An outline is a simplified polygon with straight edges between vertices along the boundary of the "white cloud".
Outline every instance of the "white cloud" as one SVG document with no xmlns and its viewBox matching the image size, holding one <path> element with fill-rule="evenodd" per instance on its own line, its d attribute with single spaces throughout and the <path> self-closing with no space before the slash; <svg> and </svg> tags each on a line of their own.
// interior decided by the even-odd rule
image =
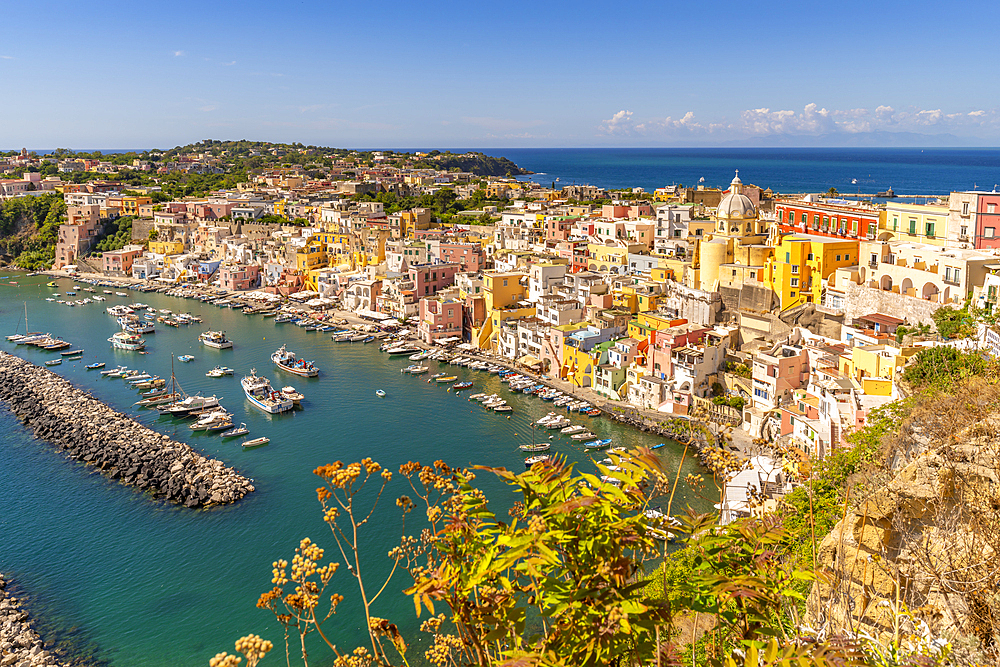
<svg viewBox="0 0 1000 667">
<path fill-rule="evenodd" d="M 598 129 L 601 134 L 620 136 L 640 136 L 663 139 L 693 139 L 710 136 L 721 140 L 788 135 L 818 136 L 832 134 L 852 134 L 881 131 L 926 133 L 930 127 L 935 132 L 953 132 L 969 134 L 975 129 L 987 127 L 1000 131 L 1000 110 L 979 110 L 968 112 L 947 112 L 941 109 L 926 109 L 910 108 L 898 110 L 888 105 L 877 105 L 873 111 L 867 108 L 829 109 L 811 102 L 798 111 L 787 109 L 756 108 L 742 111 L 737 119 L 719 119 L 709 122 L 697 118 L 691 110 L 678 117 L 637 119 L 631 111 L 623 110 L 600 122 Z"/>
<path fill-rule="evenodd" d="M 936 124 L 940 122 L 943 116 L 941 109 L 937 109 L 933 110 L 920 110 L 915 116 L 916 120 L 918 123 L 927 125 Z"/>
<path fill-rule="evenodd" d="M 185 55 L 184 51 L 177 50 L 179 51 L 173 51 L 173 56 L 176 57 L 181 57 Z"/>
<path fill-rule="evenodd" d="M 217 106 L 215 105 L 204 105 L 206 106 L 199 107 L 199 111 L 206 112 L 210 112 L 216 110 Z"/>
<path fill-rule="evenodd" d="M 632 130 L 632 120 L 633 112 L 626 110 L 619 110 L 609 119 L 601 121 L 600 130 L 607 134 L 630 134 Z"/>
<path fill-rule="evenodd" d="M 16 58 L 12 56 L 6 55 L 0 55 L 0 59 L 9 60 L 15 60 Z"/>
</svg>

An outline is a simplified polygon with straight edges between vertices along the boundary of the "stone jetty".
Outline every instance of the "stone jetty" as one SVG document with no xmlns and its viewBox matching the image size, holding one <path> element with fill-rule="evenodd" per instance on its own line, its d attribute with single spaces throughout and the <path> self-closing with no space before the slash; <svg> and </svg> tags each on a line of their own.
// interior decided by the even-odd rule
<svg viewBox="0 0 1000 667">
<path fill-rule="evenodd" d="M 235 502 L 254 490 L 250 481 L 222 463 L 199 454 L 188 445 L 170 439 L 117 412 L 56 374 L 13 355 L 0 352 L 0 398 L 37 438 L 48 441 L 72 458 L 93 466 L 111 478 L 191 508 Z"/>
<path fill-rule="evenodd" d="M 37 632 L 31 628 L 28 613 L 21 609 L 18 599 L 10 596 L 6 589 L 8 583 L 0 573 L 0 667 L 48 667 L 57 666 L 62 667 L 62 663 L 45 650 L 44 645 Z"/>
</svg>

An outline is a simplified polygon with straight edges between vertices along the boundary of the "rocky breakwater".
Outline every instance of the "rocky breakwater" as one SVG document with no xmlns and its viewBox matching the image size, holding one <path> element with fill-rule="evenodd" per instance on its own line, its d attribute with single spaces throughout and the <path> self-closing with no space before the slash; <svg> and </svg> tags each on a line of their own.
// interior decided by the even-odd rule
<svg viewBox="0 0 1000 667">
<path fill-rule="evenodd" d="M 117 412 L 59 376 L 13 355 L 0 352 L 0 400 L 5 401 L 15 415 L 40 438 L 49 442 L 73 458 L 95 467 L 111 478 L 191 508 L 235 502 L 254 490 L 251 482 L 223 464 L 199 454 L 186 444 L 174 441 Z"/>
<path fill-rule="evenodd" d="M 42 640 L 30 625 L 28 613 L 22 610 L 18 599 L 10 596 L 6 590 L 7 584 L 5 578 L 0 574 L 0 667 L 49 667 L 63 664 L 46 651 Z"/>
</svg>

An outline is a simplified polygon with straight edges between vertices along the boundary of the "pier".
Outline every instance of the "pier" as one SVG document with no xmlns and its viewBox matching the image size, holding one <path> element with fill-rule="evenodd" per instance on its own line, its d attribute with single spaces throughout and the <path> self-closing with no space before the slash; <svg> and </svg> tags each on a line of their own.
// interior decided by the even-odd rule
<svg viewBox="0 0 1000 667">
<path fill-rule="evenodd" d="M 36 437 L 47 441 L 70 457 L 95 467 L 108 477 L 190 508 L 234 503 L 255 489 L 250 481 L 222 463 L 199 454 L 188 445 L 170 439 L 121 414 L 59 376 L 16 356 L 0 352 L 0 398 Z"/>
</svg>

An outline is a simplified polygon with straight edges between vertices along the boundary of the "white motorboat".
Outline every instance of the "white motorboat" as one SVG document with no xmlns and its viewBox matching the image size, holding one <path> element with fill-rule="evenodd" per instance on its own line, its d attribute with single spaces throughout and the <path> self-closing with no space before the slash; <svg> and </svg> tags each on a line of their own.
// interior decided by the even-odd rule
<svg viewBox="0 0 1000 667">
<path fill-rule="evenodd" d="M 218 349 L 225 349 L 233 347 L 233 343 L 226 336 L 225 332 L 213 331 L 208 331 L 199 335 L 199 341 L 206 346 Z"/>
</svg>

